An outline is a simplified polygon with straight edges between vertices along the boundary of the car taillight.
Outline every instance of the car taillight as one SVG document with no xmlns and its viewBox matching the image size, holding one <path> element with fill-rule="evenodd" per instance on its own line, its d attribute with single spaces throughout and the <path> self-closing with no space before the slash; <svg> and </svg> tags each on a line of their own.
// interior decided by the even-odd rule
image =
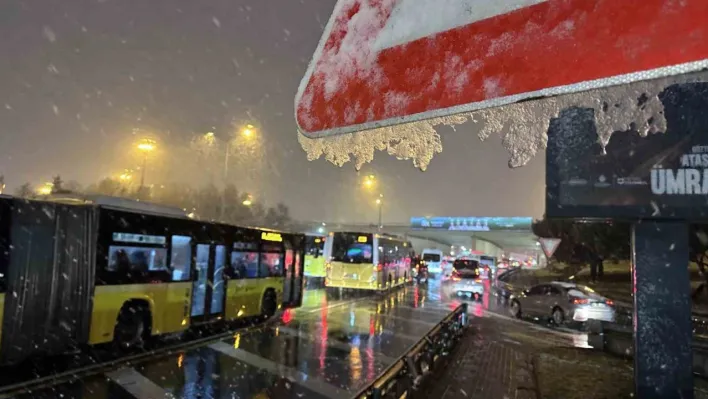
<svg viewBox="0 0 708 399">
<path fill-rule="evenodd" d="M 606 304 L 610 306 L 614 305 L 614 302 L 612 300 L 608 300 L 607 299 Z"/>
<path fill-rule="evenodd" d="M 460 277 L 457 271 L 453 271 L 451 275 L 451 279 L 454 281 L 460 281 Z"/>
<path fill-rule="evenodd" d="M 572 303 L 577 305 L 580 304 L 588 304 L 589 302 L 589 300 L 587 299 L 577 298 L 573 298 L 572 301 Z"/>
</svg>

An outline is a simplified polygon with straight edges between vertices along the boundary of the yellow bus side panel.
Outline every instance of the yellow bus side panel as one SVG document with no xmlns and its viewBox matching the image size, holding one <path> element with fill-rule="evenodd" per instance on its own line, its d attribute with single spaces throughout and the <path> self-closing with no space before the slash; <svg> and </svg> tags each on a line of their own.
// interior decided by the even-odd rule
<svg viewBox="0 0 708 399">
<path fill-rule="evenodd" d="M 324 259 L 323 255 L 316 258 L 312 255 L 306 255 L 304 261 L 304 272 L 305 276 L 310 277 L 326 277 L 326 272 Z"/>
<path fill-rule="evenodd" d="M 177 282 L 167 284 L 167 290 L 166 301 L 163 307 L 156 303 L 153 313 L 160 311 L 162 312 L 162 322 L 160 332 L 156 332 L 153 323 L 153 335 L 161 333 L 172 333 L 186 330 L 190 324 L 191 299 L 193 284 L 190 280 L 189 282 Z"/>
<path fill-rule="evenodd" d="M 379 274 L 373 264 L 352 264 L 341 262 L 332 262 L 328 270 L 326 284 L 327 287 L 336 287 L 358 289 L 363 289 L 376 290 L 386 288 L 378 286 L 377 279 Z"/>
<path fill-rule="evenodd" d="M 4 311 L 5 294 L 0 294 L 0 344 L 2 341 L 1 342 L 2 337 L 2 330 Z"/>
<path fill-rule="evenodd" d="M 152 316 L 152 334 L 155 335 L 179 331 L 188 327 L 191 291 L 192 283 L 188 282 L 178 283 L 96 286 L 94 296 L 89 339 L 90 344 L 104 343 L 112 341 L 114 330 L 119 313 L 124 303 L 130 300 L 145 300 L 149 305 Z"/>
<path fill-rule="evenodd" d="M 332 262 L 329 269 L 326 284 L 327 287 L 376 290 L 383 290 L 402 285 L 409 281 L 410 277 L 407 270 L 404 266 L 396 267 L 389 267 L 384 273 L 378 273 L 372 264 L 352 264 L 341 262 Z M 389 288 L 389 280 L 391 283 Z"/>
<path fill-rule="evenodd" d="M 255 316 L 260 315 L 262 306 L 262 299 L 264 294 L 267 289 L 271 288 L 275 290 L 278 304 L 282 303 L 284 280 L 282 277 L 229 280 L 227 286 L 227 293 L 225 318 L 230 319 L 234 319 L 242 317 Z"/>
</svg>

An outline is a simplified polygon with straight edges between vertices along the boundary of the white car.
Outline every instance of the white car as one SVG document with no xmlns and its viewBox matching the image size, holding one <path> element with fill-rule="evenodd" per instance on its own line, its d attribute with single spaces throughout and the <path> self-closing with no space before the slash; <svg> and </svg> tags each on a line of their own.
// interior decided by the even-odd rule
<svg viewBox="0 0 708 399">
<path fill-rule="evenodd" d="M 453 267 L 454 269 L 451 278 L 452 282 L 451 289 L 456 296 L 462 297 L 473 298 L 477 300 L 481 299 L 484 293 L 484 284 L 480 276 L 479 263 L 474 260 L 457 259 L 454 263 Z"/>
</svg>

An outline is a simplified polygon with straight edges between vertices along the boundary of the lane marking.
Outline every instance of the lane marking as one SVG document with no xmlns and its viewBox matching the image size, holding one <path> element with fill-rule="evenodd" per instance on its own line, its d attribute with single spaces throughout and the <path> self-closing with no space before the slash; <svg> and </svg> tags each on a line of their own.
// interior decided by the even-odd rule
<svg viewBox="0 0 708 399">
<path fill-rule="evenodd" d="M 380 339 L 383 338 L 383 333 L 387 333 L 395 337 L 396 338 L 403 338 L 409 340 L 413 342 L 417 342 L 423 339 L 425 335 L 418 336 L 418 337 L 399 332 L 395 332 L 388 329 L 384 329 L 381 334 L 377 334 L 374 336 Z"/>
<path fill-rule="evenodd" d="M 332 304 L 325 307 L 319 307 L 315 309 L 309 310 L 306 312 L 310 314 L 320 312 L 324 309 L 328 310 L 348 305 L 369 300 L 371 300 L 371 298 L 359 298 L 351 300 Z"/>
<path fill-rule="evenodd" d="M 318 336 L 312 336 L 305 333 L 304 332 L 287 327 L 279 327 L 279 332 L 281 332 L 293 336 L 299 337 L 303 339 L 320 343 L 324 341 Z M 329 347 L 342 350 L 348 352 L 350 352 L 352 348 L 358 347 L 351 342 L 347 344 L 341 341 L 333 340 L 326 340 L 326 345 Z M 379 352 L 374 351 L 374 358 L 389 364 L 395 363 L 396 359 Z M 363 347 L 364 350 L 369 348 Z"/>
<path fill-rule="evenodd" d="M 164 398 L 169 392 L 140 373 L 135 368 L 129 367 L 109 372 L 104 375 L 119 385 L 137 399 L 149 399 Z"/>
<path fill-rule="evenodd" d="M 420 324 L 424 325 L 428 327 L 437 325 L 438 324 L 442 321 L 442 319 L 436 322 L 428 321 L 424 320 L 414 319 L 388 314 L 377 314 L 377 316 L 380 316 L 384 318 L 389 318 L 393 319 L 404 320 L 408 322 Z"/>
<path fill-rule="evenodd" d="M 312 391 L 324 396 L 335 399 L 349 397 L 351 393 L 333 385 L 326 381 L 316 376 L 311 376 L 292 368 L 264 358 L 241 349 L 234 348 L 225 342 L 221 341 L 207 346 L 214 350 L 257 368 L 266 370 L 272 374 L 284 377 Z"/>
<path fill-rule="evenodd" d="M 450 310 L 446 308 L 433 309 L 431 308 L 422 308 L 418 307 L 418 308 L 408 305 L 398 305 L 397 308 L 403 308 L 425 313 L 438 316 L 441 316 L 441 320 L 445 317 L 450 313 Z"/>
</svg>

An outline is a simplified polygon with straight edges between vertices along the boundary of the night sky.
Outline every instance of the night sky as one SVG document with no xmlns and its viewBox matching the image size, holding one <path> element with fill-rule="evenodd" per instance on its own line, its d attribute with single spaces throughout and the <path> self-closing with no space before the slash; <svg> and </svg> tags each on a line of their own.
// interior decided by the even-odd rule
<svg viewBox="0 0 708 399">
<path fill-rule="evenodd" d="M 435 157 L 425 173 L 414 168 L 411 161 L 399 161 L 383 153 L 357 173 L 351 164 L 340 168 L 321 160 L 309 162 L 298 143 L 292 105 L 296 90 L 334 5 L 334 0 L 9 0 L 0 2 L 0 171 L 11 189 L 27 182 L 37 185 L 58 173 L 66 180 L 76 180 L 85 185 L 139 164 L 132 144 L 144 134 L 158 139 L 160 149 L 149 162 L 147 183 L 160 184 L 177 181 L 197 187 L 211 182 L 224 161 L 218 157 L 211 163 L 201 161 L 188 144 L 193 135 L 213 130 L 219 138 L 250 122 L 257 126 L 258 149 L 233 158 L 228 178 L 244 191 L 254 192 L 269 203 L 286 202 L 296 220 L 375 221 L 377 216 L 371 193 L 364 192 L 360 183 L 364 175 L 377 174 L 385 197 L 384 222 L 404 222 L 413 215 L 466 216 L 542 216 L 544 159 L 540 155 L 524 168 L 513 170 L 507 168 L 508 157 L 497 136 L 480 143 L 473 124 L 462 125 L 457 131 L 441 130 L 444 151 Z"/>
</svg>

